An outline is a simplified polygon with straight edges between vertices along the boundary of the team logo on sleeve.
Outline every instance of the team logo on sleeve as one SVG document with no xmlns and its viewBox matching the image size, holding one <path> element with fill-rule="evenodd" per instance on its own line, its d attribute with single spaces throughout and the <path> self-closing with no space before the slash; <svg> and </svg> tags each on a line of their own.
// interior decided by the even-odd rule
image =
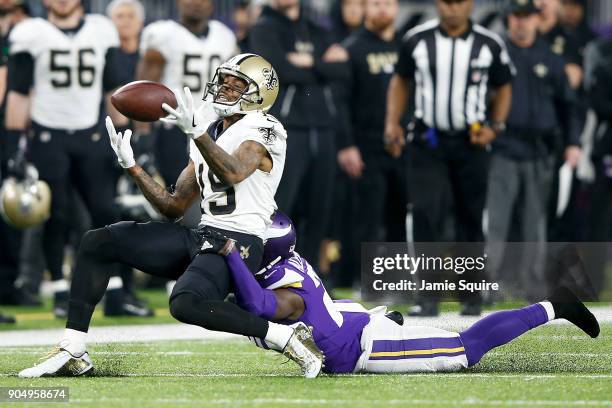
<svg viewBox="0 0 612 408">
<path fill-rule="evenodd" d="M 265 83 L 267 90 L 272 90 L 278 86 L 278 78 L 276 72 L 271 68 L 263 68 L 262 73 L 266 81 Z"/>
<path fill-rule="evenodd" d="M 265 144 L 272 144 L 277 138 L 277 136 L 273 129 L 274 128 L 258 128 L 259 131 L 262 136 L 263 140 Z"/>
</svg>

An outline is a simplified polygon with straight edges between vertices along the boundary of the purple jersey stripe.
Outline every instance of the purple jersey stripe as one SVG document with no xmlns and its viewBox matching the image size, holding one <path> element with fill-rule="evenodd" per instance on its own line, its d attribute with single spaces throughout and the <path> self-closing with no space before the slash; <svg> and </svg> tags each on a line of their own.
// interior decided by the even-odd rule
<svg viewBox="0 0 612 408">
<path fill-rule="evenodd" d="M 439 338 L 441 337 L 432 337 L 430 338 L 407 339 L 391 340 L 377 340 L 373 341 L 372 349 L 372 353 L 385 352 L 396 352 L 412 350 L 422 350 L 445 349 L 453 349 L 459 347 L 464 347 L 459 337 Z"/>
<path fill-rule="evenodd" d="M 456 352 L 450 353 L 419 354 L 421 355 L 406 355 L 384 356 L 370 356 L 369 360 L 374 361 L 394 360 L 411 359 L 427 358 L 444 357 L 450 357 L 459 356 L 465 354 L 464 350 Z"/>
</svg>

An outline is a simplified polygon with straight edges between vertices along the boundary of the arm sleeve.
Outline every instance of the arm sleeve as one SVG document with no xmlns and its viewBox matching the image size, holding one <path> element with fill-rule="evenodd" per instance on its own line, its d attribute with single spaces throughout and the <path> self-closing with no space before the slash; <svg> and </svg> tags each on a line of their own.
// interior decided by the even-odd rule
<svg viewBox="0 0 612 408">
<path fill-rule="evenodd" d="M 399 56 L 398 61 L 395 68 L 396 73 L 404 78 L 411 80 L 414 78 L 415 73 L 416 69 L 416 65 L 412 54 L 416 45 L 417 39 L 413 36 L 402 41 L 400 48 Z"/>
<path fill-rule="evenodd" d="M 602 61 L 603 63 L 593 69 L 593 80 L 590 92 L 590 102 L 593 109 L 602 120 L 612 120 L 612 74 L 610 73 L 609 66 L 605 63 L 608 61 Z"/>
<path fill-rule="evenodd" d="M 230 254 L 225 257 L 234 285 L 237 302 L 240 307 L 249 312 L 269 320 L 273 319 L 276 312 L 277 304 L 276 296 L 273 290 L 265 289 L 261 287 L 236 250 L 233 250 Z"/>
<path fill-rule="evenodd" d="M 159 21 L 150 24 L 144 28 L 142 32 L 140 46 L 140 54 L 144 55 L 148 49 L 152 49 L 158 51 L 166 60 L 170 59 L 170 51 L 167 46 L 167 44 L 173 44 L 167 38 L 167 32 L 169 28 L 167 23 L 163 21 Z"/>
<path fill-rule="evenodd" d="M 352 115 L 351 104 L 352 100 L 354 76 L 353 71 L 353 66 L 354 56 L 349 52 L 349 60 L 348 64 L 349 70 L 344 80 L 339 83 L 337 87 L 338 91 L 339 130 L 338 135 L 338 149 L 346 148 L 354 145 L 355 143 L 353 136 Z"/>
<path fill-rule="evenodd" d="M 489 82 L 492 87 L 496 88 L 511 82 L 515 70 L 504 42 L 500 40 L 499 42 L 496 42 L 496 46 L 494 50 L 494 57 L 490 68 L 489 77 Z"/>
<path fill-rule="evenodd" d="M 581 122 L 581 115 L 576 92 L 572 89 L 564 70 L 564 65 L 560 56 L 555 66 L 555 89 L 556 91 L 555 100 L 557 107 L 557 111 L 560 116 L 559 121 L 562 127 L 565 131 L 566 136 L 565 140 L 567 145 L 580 145 Z"/>
<path fill-rule="evenodd" d="M 249 45 L 250 49 L 267 59 L 275 69 L 282 84 L 313 84 L 318 82 L 317 77 L 313 70 L 296 67 L 288 61 L 277 32 L 270 30 L 263 25 L 255 25 L 252 29 L 249 38 Z"/>
<path fill-rule="evenodd" d="M 105 63 L 103 77 L 103 89 L 106 93 L 122 85 L 121 74 L 119 70 L 122 68 L 125 69 L 125 67 L 119 67 L 119 62 L 117 58 L 119 48 L 109 48 L 106 53 L 105 58 Z"/>
<path fill-rule="evenodd" d="M 8 75 L 7 79 L 9 91 L 14 91 L 23 95 L 28 95 L 33 84 L 34 72 L 34 60 L 30 53 L 24 52 L 10 55 L 8 65 Z"/>
<path fill-rule="evenodd" d="M 283 168 L 284 166 L 284 153 L 286 149 L 286 145 L 287 135 L 285 130 L 280 123 L 275 118 L 270 115 L 257 114 L 255 115 L 248 115 L 244 120 L 247 127 L 245 141 L 249 140 L 257 142 L 264 146 L 269 154 L 273 162 L 273 166 Z"/>
<path fill-rule="evenodd" d="M 325 62 L 321 59 L 325 52 L 332 43 L 332 42 L 327 39 L 330 38 L 331 34 L 325 30 L 316 26 L 313 26 L 313 30 L 317 30 L 318 37 L 320 37 L 319 42 L 322 46 L 318 53 L 314 54 L 314 64 L 313 69 L 319 77 L 326 81 L 340 81 L 344 79 L 348 73 L 348 64 L 344 62 Z"/>
</svg>

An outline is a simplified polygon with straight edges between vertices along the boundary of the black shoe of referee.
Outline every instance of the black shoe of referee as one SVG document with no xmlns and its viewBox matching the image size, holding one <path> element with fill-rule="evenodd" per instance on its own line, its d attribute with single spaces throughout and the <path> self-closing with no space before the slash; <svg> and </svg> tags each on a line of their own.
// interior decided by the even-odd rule
<svg viewBox="0 0 612 408">
<path fill-rule="evenodd" d="M 0 324 L 12 324 L 16 323 L 16 321 L 14 317 L 2 314 L 1 312 L 0 314 Z"/>
</svg>

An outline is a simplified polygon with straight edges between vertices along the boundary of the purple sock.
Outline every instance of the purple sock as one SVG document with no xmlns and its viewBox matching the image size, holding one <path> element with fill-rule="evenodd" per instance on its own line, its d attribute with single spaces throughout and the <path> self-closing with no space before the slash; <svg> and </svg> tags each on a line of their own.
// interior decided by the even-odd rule
<svg viewBox="0 0 612 408">
<path fill-rule="evenodd" d="M 459 335 L 464 345 L 469 366 L 473 366 L 480 361 L 484 354 L 494 348 L 507 343 L 531 329 L 546 323 L 549 319 L 545 308 L 540 304 L 534 304 L 520 309 L 496 312 L 480 320 Z"/>
</svg>

